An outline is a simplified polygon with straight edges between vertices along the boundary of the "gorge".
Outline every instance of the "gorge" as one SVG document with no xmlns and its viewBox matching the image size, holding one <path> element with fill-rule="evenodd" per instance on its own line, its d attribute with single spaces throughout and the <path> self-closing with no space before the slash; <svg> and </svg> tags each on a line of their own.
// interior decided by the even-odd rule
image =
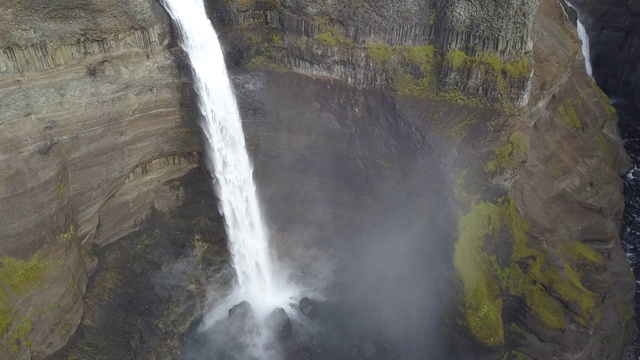
<svg viewBox="0 0 640 360">
<path fill-rule="evenodd" d="M 634 359 L 631 347 L 637 332 L 632 300 L 637 287 L 620 241 L 624 207 L 622 178 L 631 167 L 617 128 L 616 112 L 585 70 L 582 48 L 568 5 L 564 2 L 519 0 L 501 4 L 456 0 L 440 1 L 210 0 L 204 4 L 219 36 L 240 112 L 246 143 L 262 205 L 264 225 L 273 256 L 296 284 L 303 284 L 309 300 L 292 309 L 270 346 L 277 358 L 294 359 L 449 359 Z M 234 335 L 206 331 L 207 313 L 243 283 L 224 195 L 213 193 L 212 181 L 220 191 L 230 170 L 217 170 L 226 163 L 212 155 L 198 125 L 203 106 L 197 72 L 212 77 L 223 68 L 206 59 L 196 72 L 189 70 L 199 62 L 180 46 L 181 37 L 160 3 L 149 0 L 65 0 L 57 2 L 8 0 L 0 5 L 0 169 L 1 268 L 0 329 L 4 335 L 1 357 L 10 359 L 211 358 L 215 340 L 234 345 Z M 613 98 L 633 93 L 597 54 L 603 46 L 593 27 L 606 21 L 581 20 L 590 39 L 594 79 Z M 247 358 L 226 347 L 219 358 Z M 634 42 L 627 38 L 624 56 L 633 60 Z M 251 176 L 244 158 L 225 165 L 242 165 L 244 176 Z M 624 107 L 615 102 L 624 129 Z M 580 15 L 590 14 L 576 1 Z M 211 142 L 220 147 L 226 137 Z"/>
</svg>

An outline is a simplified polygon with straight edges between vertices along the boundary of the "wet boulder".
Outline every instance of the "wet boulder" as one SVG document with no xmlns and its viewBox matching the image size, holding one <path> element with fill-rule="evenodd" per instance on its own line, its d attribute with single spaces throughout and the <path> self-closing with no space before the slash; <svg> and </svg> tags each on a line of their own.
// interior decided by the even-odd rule
<svg viewBox="0 0 640 360">
<path fill-rule="evenodd" d="M 235 340 L 242 341 L 248 341 L 258 333 L 258 322 L 254 311 L 250 304 L 246 301 L 244 301 L 232 307 L 229 311 L 229 315 L 228 319 L 229 323 L 229 330 L 231 335 Z"/>
<path fill-rule="evenodd" d="M 268 330 L 271 331 L 274 336 L 283 339 L 289 337 L 292 332 L 292 325 L 288 315 L 284 309 L 280 308 L 276 308 L 269 314 L 265 321 L 265 324 Z"/>
<path fill-rule="evenodd" d="M 307 297 L 303 297 L 299 302 L 298 307 L 299 311 L 305 316 L 309 317 L 313 317 L 316 313 L 316 308 L 315 304 L 312 300 Z"/>
</svg>

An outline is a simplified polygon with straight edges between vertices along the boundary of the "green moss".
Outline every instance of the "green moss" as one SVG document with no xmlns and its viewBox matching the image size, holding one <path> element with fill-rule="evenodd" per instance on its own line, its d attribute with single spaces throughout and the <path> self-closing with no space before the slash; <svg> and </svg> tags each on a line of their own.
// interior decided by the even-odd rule
<svg viewBox="0 0 640 360">
<path fill-rule="evenodd" d="M 531 73 L 532 69 L 531 59 L 528 57 L 524 57 L 508 61 L 493 53 L 482 53 L 475 56 L 469 56 L 465 52 L 458 50 L 447 52 L 445 59 L 452 69 L 457 70 L 467 69 L 480 72 L 491 87 L 497 89 L 497 100 L 505 111 L 515 111 L 515 108 L 512 103 L 519 95 L 520 90 Z"/>
<path fill-rule="evenodd" d="M 588 246 L 580 242 L 575 241 L 570 244 L 568 244 L 561 246 L 561 250 L 563 257 L 570 259 L 574 262 L 587 261 L 600 264 L 603 263 L 604 259 L 601 255 L 592 249 Z"/>
<path fill-rule="evenodd" d="M 14 353 L 18 353 L 22 348 L 30 348 L 31 342 L 28 338 L 33 329 L 31 318 L 24 316 L 9 337 L 9 344 L 11 348 Z"/>
<path fill-rule="evenodd" d="M 395 52 L 394 48 L 390 46 L 385 44 L 375 43 L 367 43 L 367 52 L 368 56 L 378 68 L 382 68 L 384 64 L 386 64 L 394 56 Z"/>
<path fill-rule="evenodd" d="M 444 101 L 463 106 L 482 106 L 483 104 L 480 100 L 471 97 L 463 93 L 457 89 L 450 89 L 445 91 L 440 91 L 435 94 L 435 98 L 439 100 Z"/>
<path fill-rule="evenodd" d="M 582 129 L 582 124 L 577 114 L 573 104 L 567 101 L 558 107 L 558 112 L 563 122 L 565 123 L 573 129 L 578 130 Z"/>
<path fill-rule="evenodd" d="M 25 296 L 39 288 L 43 283 L 43 275 L 52 263 L 49 261 L 40 261 L 36 254 L 33 259 L 27 262 L 18 259 L 7 257 L 0 260 L 0 284 L 5 285 L 20 296 Z"/>
<path fill-rule="evenodd" d="M 513 201 L 503 202 L 509 221 L 509 228 L 513 241 L 513 249 L 510 267 L 498 270 L 503 272 L 504 284 L 511 292 L 524 298 L 527 305 L 546 327 L 553 329 L 564 329 L 566 325 L 564 319 L 567 312 L 562 304 L 567 304 L 573 308 L 570 314 L 573 320 L 585 327 L 593 316 L 596 305 L 596 296 L 584 288 L 579 275 L 574 267 L 572 259 L 561 251 L 554 255 L 552 249 L 547 249 L 547 253 L 532 248 L 527 234 L 529 226 L 519 213 Z M 594 257 L 586 249 L 575 245 L 571 247 L 580 256 Z M 550 266 L 549 256 L 557 256 L 562 260 L 563 265 L 559 267 Z"/>
<path fill-rule="evenodd" d="M 488 256 L 483 250 L 486 237 L 496 232 L 501 226 L 496 206 L 487 202 L 480 202 L 473 205 L 468 213 L 458 219 L 458 238 L 455 245 L 453 261 L 455 269 L 460 277 L 464 291 L 464 315 L 467 326 L 472 335 L 479 341 L 488 346 L 500 346 L 504 341 L 504 330 L 502 320 L 502 302 L 499 285 L 492 275 L 491 270 L 488 266 L 489 260 Z"/>
<path fill-rule="evenodd" d="M 61 241 L 68 242 L 72 242 L 76 237 L 75 229 L 72 225 L 67 232 L 63 234 L 60 235 L 59 238 Z"/>
<path fill-rule="evenodd" d="M 525 159 L 528 151 L 529 145 L 528 139 L 524 133 L 520 131 L 515 131 L 510 135 L 506 144 L 495 149 L 492 157 L 485 166 L 485 172 L 489 174 L 493 174 L 503 170 L 508 170 L 513 169 L 521 162 Z"/>
<path fill-rule="evenodd" d="M 275 62 L 265 56 L 259 55 L 252 58 L 247 65 L 248 68 L 254 70 L 262 70 L 281 71 L 285 71 L 287 70 L 285 66 L 281 64 Z"/>
<path fill-rule="evenodd" d="M 353 45 L 353 41 L 350 39 L 335 33 L 334 31 L 328 31 L 314 36 L 314 40 L 315 40 L 322 44 L 326 46 L 349 46 Z"/>
<path fill-rule="evenodd" d="M 503 68 L 506 73 L 512 77 L 517 78 L 523 78 L 528 77 L 532 70 L 532 66 L 530 58 L 521 58 L 515 60 L 509 61 L 505 63 Z"/>
<path fill-rule="evenodd" d="M 464 68 L 483 68 L 491 70 L 499 75 L 504 74 L 512 78 L 524 79 L 530 75 L 532 68 L 531 59 L 524 57 L 513 60 L 506 61 L 496 54 L 490 53 L 482 53 L 476 56 L 468 56 L 465 52 L 458 50 L 447 52 L 446 58 L 453 69 L 458 70 Z"/>
<path fill-rule="evenodd" d="M 447 53 L 446 58 L 454 69 L 458 70 L 465 66 L 467 62 L 468 58 L 466 54 L 462 51 L 458 50 L 454 51 L 452 51 Z"/>
<path fill-rule="evenodd" d="M 58 184 L 57 189 L 58 196 L 60 197 L 64 196 L 66 190 L 65 189 L 65 185 L 63 183 L 59 183 L 61 184 Z"/>
<path fill-rule="evenodd" d="M 454 250 L 454 265 L 460 277 L 464 289 L 465 321 L 472 334 L 484 344 L 494 346 L 501 344 L 504 331 L 501 319 L 502 300 L 501 293 L 506 292 L 521 298 L 531 312 L 545 328 L 556 330 L 566 329 L 568 317 L 585 327 L 594 319 L 597 301 L 597 296 L 583 287 L 580 276 L 574 264 L 579 261 L 599 262 L 601 258 L 589 248 L 579 243 L 570 244 L 559 251 L 547 247 L 544 252 L 533 247 L 528 234 L 530 226 L 520 213 L 514 201 L 509 198 L 503 198 L 494 203 L 484 201 L 475 203 L 471 206 L 470 211 L 459 218 L 458 227 L 458 238 Z M 511 247 L 511 255 L 509 261 L 502 261 L 504 265 L 489 252 L 492 247 L 504 249 L 507 245 Z M 509 243 L 505 245 L 504 234 L 508 234 Z"/>
<path fill-rule="evenodd" d="M 378 70 L 386 69 L 392 84 L 398 95 L 419 98 L 424 98 L 434 93 L 435 85 L 435 74 L 436 56 L 434 47 L 430 45 L 411 47 L 412 46 L 392 47 L 384 44 L 374 43 L 367 43 L 367 54 L 373 63 Z"/>
<path fill-rule="evenodd" d="M 7 332 L 13 323 L 14 321 L 14 309 L 8 305 L 5 301 L 0 302 L 0 338 L 2 338 Z"/>
</svg>

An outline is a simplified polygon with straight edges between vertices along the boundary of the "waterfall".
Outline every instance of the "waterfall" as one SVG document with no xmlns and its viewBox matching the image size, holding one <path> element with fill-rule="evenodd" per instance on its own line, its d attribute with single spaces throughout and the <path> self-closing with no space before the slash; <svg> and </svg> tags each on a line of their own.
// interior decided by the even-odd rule
<svg viewBox="0 0 640 360">
<path fill-rule="evenodd" d="M 590 57 L 590 51 L 589 38 L 586 32 L 586 30 L 579 18 L 579 15 L 577 10 L 571 3 L 567 2 L 570 7 L 575 10 L 578 15 L 577 24 L 577 32 L 580 39 L 582 43 L 582 53 L 585 60 L 585 65 L 586 71 L 589 76 L 593 78 L 592 73 L 592 67 Z"/>
<path fill-rule="evenodd" d="M 182 46 L 188 55 L 192 68 L 195 89 L 198 95 L 199 108 L 202 116 L 202 128 L 207 141 L 208 166 L 213 171 L 217 180 L 216 188 L 229 240 L 229 246 L 239 285 L 225 303 L 227 305 L 234 301 L 248 300 L 258 313 L 265 312 L 287 303 L 289 293 L 283 290 L 284 285 L 276 275 L 277 269 L 270 255 L 268 234 L 264 222 L 253 177 L 253 168 L 246 149 L 244 135 L 239 111 L 226 69 L 222 48 L 211 23 L 206 14 L 203 0 L 163 0 L 163 4 L 171 16 L 180 33 Z M 221 314 L 226 312 L 227 308 L 221 310 Z"/>
<path fill-rule="evenodd" d="M 579 37 L 582 42 L 582 51 L 585 62 L 586 71 L 591 78 L 592 76 L 592 67 L 590 59 L 590 52 L 589 39 L 584 26 L 578 19 L 577 22 L 577 29 Z"/>
</svg>

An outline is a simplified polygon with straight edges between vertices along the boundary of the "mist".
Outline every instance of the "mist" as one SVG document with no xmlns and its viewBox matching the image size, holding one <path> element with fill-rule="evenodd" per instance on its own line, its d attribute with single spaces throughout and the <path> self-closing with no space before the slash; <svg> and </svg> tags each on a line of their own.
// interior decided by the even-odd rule
<svg viewBox="0 0 640 360">
<path fill-rule="evenodd" d="M 289 280 L 304 290 L 285 309 L 291 323 L 291 334 L 283 338 L 273 335 L 274 330 L 262 324 L 253 340 L 270 351 L 251 352 L 251 344 L 229 338 L 230 318 L 206 330 L 197 324 L 185 343 L 185 359 L 354 359 L 410 359 L 441 358 L 449 353 L 451 341 L 444 318 L 451 310 L 452 272 L 450 268 L 455 216 L 453 209 L 450 185 L 442 166 L 421 134 L 398 113 L 394 100 L 377 93 L 356 91 L 320 80 L 300 82 L 300 76 L 275 77 L 265 74 L 250 77 L 237 73 L 234 77 L 250 153 L 255 165 L 254 173 L 272 236 L 270 247 L 284 268 L 289 269 Z M 314 316 L 306 316 L 299 311 L 297 302 L 303 295 L 313 300 Z"/>
</svg>

